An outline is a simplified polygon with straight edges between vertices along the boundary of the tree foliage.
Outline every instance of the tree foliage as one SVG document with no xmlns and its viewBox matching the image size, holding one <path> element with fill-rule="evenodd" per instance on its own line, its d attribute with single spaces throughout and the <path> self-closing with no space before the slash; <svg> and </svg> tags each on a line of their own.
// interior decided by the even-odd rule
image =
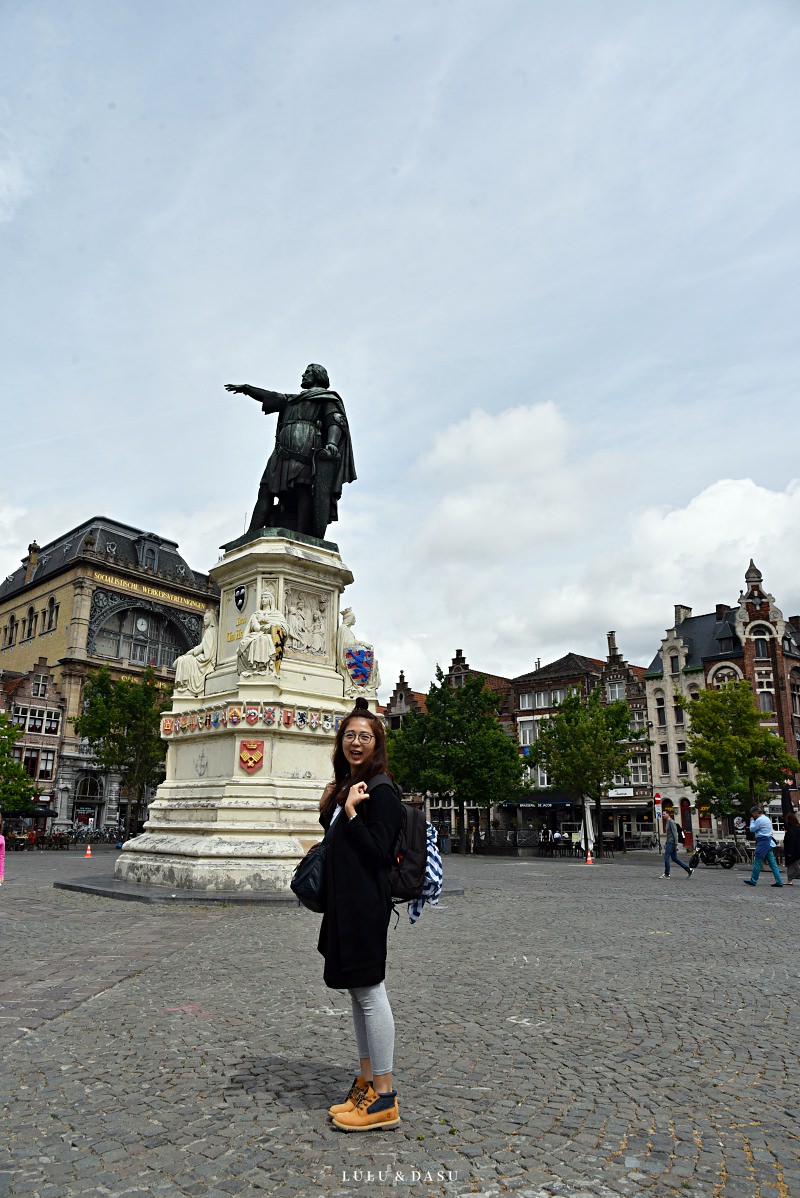
<svg viewBox="0 0 800 1198">
<path fill-rule="evenodd" d="M 33 800 L 34 788 L 33 782 L 21 764 L 14 759 L 13 748 L 22 735 L 22 730 L 11 723 L 5 713 L 0 713 L 0 812 L 5 816 L 13 815 L 24 816 L 32 814 L 36 807 Z"/>
<path fill-rule="evenodd" d="M 719 689 L 706 689 L 693 700 L 676 699 L 689 715 L 691 724 L 686 737 L 687 757 L 696 767 L 695 781 L 684 781 L 696 793 L 698 806 L 719 815 L 739 814 L 767 796 L 769 783 L 784 784 L 788 776 L 800 770 L 800 762 L 789 754 L 782 739 L 763 727 L 750 684 L 746 681 L 724 683 Z"/>
<path fill-rule="evenodd" d="M 163 778 L 165 751 L 160 736 L 160 714 L 170 703 L 168 695 L 157 685 L 152 669 L 148 668 L 137 680 L 122 679 L 114 681 L 104 666 L 97 674 L 87 680 L 84 690 L 84 712 L 74 721 L 75 733 L 88 741 L 97 765 L 101 770 L 121 775 L 122 786 L 135 795 L 139 811 L 146 788 L 155 786 Z M 125 837 L 130 833 L 131 803 L 127 803 Z"/>
<path fill-rule="evenodd" d="M 579 694 L 570 694 L 548 719 L 539 723 L 537 740 L 531 749 L 530 760 L 544 768 L 554 786 L 574 795 L 581 804 L 586 797 L 594 803 L 598 851 L 602 855 L 602 802 L 617 775 L 624 774 L 643 734 L 631 731 L 629 709 L 622 700 L 603 705 L 599 688 L 595 688 L 586 700 Z"/>
<path fill-rule="evenodd" d="M 428 794 L 437 799 L 454 800 L 461 813 L 460 823 L 463 832 L 463 810 L 465 806 L 487 807 L 518 795 L 524 764 L 520 759 L 516 742 L 506 734 L 498 721 L 497 698 L 486 686 L 482 676 L 467 676 L 461 687 L 453 688 L 438 666 L 435 681 L 431 686 L 426 699 L 427 713 L 413 712 L 406 716 L 400 729 L 389 732 L 387 737 L 390 767 L 397 780 L 406 788 Z"/>
</svg>

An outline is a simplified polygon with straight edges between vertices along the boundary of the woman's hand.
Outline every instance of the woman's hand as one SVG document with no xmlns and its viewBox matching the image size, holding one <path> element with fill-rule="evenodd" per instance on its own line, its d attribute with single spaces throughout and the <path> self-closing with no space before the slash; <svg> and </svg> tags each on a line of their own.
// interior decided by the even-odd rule
<svg viewBox="0 0 800 1198">
<path fill-rule="evenodd" d="M 356 808 L 364 799 L 368 798 L 367 786 L 365 782 L 360 782 L 350 788 L 344 807 L 348 819 L 352 819 L 356 813 Z"/>
</svg>

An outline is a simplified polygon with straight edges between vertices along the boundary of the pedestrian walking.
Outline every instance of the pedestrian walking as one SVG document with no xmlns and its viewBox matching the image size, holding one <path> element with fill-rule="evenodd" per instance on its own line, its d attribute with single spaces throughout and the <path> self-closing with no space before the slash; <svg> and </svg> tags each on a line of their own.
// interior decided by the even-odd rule
<svg viewBox="0 0 800 1198">
<path fill-rule="evenodd" d="M 325 960 L 323 979 L 328 987 L 349 990 L 360 1069 L 344 1101 L 329 1108 L 335 1126 L 344 1131 L 365 1131 L 398 1126 L 400 1122 L 397 1095 L 392 1085 L 394 1021 L 385 986 L 388 928 L 391 911 L 391 888 L 389 878 L 391 854 L 402 822 L 401 802 L 389 782 L 381 782 L 368 793 L 367 783 L 379 774 L 388 774 L 385 733 L 382 721 L 368 710 L 366 700 L 358 698 L 354 709 L 338 728 L 333 754 L 334 780 L 326 789 L 320 803 L 320 822 L 326 830 L 326 904 L 317 947 Z"/>
<path fill-rule="evenodd" d="M 787 885 L 792 886 L 795 880 L 800 878 L 800 821 L 793 811 L 786 816 L 785 822 L 784 853 L 784 858 L 787 874 Z"/>
<path fill-rule="evenodd" d="M 691 877 L 694 871 L 692 867 L 686 865 L 677 858 L 677 848 L 679 841 L 677 826 L 669 811 L 665 811 L 663 817 L 663 829 L 665 834 L 664 871 L 660 877 L 669 880 L 671 862 L 675 863 Z"/>
<path fill-rule="evenodd" d="M 753 866 L 750 879 L 745 879 L 743 883 L 753 887 L 757 885 L 762 866 L 765 861 L 770 865 L 775 881 L 771 884 L 775 887 L 782 887 L 783 883 L 773 850 L 774 844 L 773 829 L 771 821 L 760 806 L 754 806 L 751 810 L 751 821 L 749 827 L 755 838 L 755 852 Z"/>
<path fill-rule="evenodd" d="M 5 839 L 3 835 L 3 829 L 2 820 L 0 820 L 0 886 L 2 886 L 4 879 L 5 847 Z"/>
</svg>

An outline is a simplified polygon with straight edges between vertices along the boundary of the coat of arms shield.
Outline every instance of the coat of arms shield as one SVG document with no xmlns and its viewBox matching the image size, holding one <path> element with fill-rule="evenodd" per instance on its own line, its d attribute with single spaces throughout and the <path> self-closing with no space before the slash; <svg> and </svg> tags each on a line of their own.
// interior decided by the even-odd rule
<svg viewBox="0 0 800 1198">
<path fill-rule="evenodd" d="M 241 766 L 247 773 L 252 773 L 258 770 L 263 766 L 264 758 L 264 740 L 243 740 L 240 745 L 239 760 Z"/>
<path fill-rule="evenodd" d="M 356 686 L 366 686 L 370 680 L 374 661 L 374 651 L 372 647 L 364 645 L 348 648 L 345 654 L 345 661 L 349 676 Z"/>
<path fill-rule="evenodd" d="M 234 589 L 234 602 L 237 610 L 241 612 L 244 608 L 247 597 L 247 588 L 245 584 L 239 584 Z"/>
</svg>

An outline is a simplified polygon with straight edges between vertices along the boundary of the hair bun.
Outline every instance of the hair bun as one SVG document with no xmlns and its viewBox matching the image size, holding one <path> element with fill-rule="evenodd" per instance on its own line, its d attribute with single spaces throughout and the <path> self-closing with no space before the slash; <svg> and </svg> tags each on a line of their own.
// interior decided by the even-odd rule
<svg viewBox="0 0 800 1198">
<path fill-rule="evenodd" d="M 368 701 L 363 697 L 359 697 L 355 699 L 354 711 L 358 712 L 361 711 L 368 711 Z"/>
</svg>

